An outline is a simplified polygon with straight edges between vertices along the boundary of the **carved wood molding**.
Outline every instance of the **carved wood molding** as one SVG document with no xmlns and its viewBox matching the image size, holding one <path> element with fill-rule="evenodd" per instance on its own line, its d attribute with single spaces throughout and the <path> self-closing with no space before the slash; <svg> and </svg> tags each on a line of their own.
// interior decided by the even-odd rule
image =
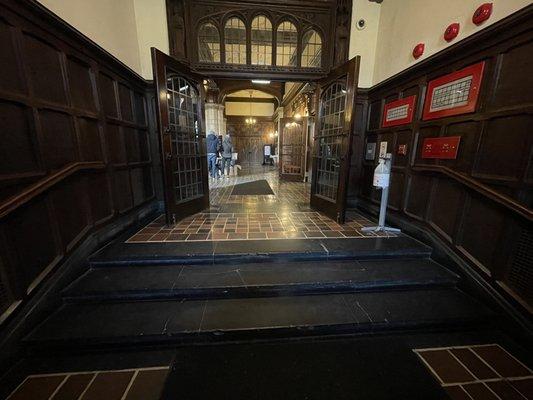
<svg viewBox="0 0 533 400">
<path fill-rule="evenodd" d="M 106 165 L 102 162 L 76 162 L 67 165 L 50 175 L 33 184 L 15 196 L 9 198 L 0 204 L 0 219 L 5 217 L 20 207 L 39 195 L 55 186 L 70 176 L 82 171 L 104 169 Z"/>
</svg>

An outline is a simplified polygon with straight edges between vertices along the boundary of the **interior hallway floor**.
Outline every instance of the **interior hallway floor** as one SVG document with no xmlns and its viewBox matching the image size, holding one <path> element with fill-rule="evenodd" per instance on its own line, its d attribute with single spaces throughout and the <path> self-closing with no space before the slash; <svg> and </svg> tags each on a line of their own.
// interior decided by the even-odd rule
<svg viewBox="0 0 533 400">
<path fill-rule="evenodd" d="M 354 211 L 348 213 L 346 222 L 341 225 L 324 214 L 311 209 L 309 205 L 310 183 L 282 181 L 279 177 L 277 168 L 268 166 L 242 169 L 238 175 L 214 180 L 210 178 L 210 209 L 186 218 L 170 226 L 166 225 L 164 216 L 159 216 L 128 239 L 128 243 L 159 242 L 246 240 L 339 238 L 364 238 L 380 236 L 396 236 L 389 233 L 362 232 L 361 228 L 376 225 L 366 217 Z M 260 194 L 268 192 L 272 194 Z"/>
</svg>

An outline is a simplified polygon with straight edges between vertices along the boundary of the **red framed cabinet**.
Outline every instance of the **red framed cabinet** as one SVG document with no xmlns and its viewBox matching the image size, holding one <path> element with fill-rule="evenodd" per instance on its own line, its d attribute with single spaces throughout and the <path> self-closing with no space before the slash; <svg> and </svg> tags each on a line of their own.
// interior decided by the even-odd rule
<svg viewBox="0 0 533 400">
<path fill-rule="evenodd" d="M 423 120 L 428 120 L 466 113 L 475 112 L 484 70 L 485 62 L 480 62 L 460 70 L 430 81 L 427 89 L 423 114 Z"/>
<path fill-rule="evenodd" d="M 411 123 L 413 118 L 416 99 L 416 95 L 408 97 L 391 102 L 385 105 L 383 115 L 382 126 L 383 128 Z"/>
</svg>

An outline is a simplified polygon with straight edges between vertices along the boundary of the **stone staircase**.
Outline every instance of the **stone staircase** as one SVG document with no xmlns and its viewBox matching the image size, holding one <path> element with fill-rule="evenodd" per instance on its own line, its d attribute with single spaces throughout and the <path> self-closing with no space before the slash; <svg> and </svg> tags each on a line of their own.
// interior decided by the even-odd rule
<svg viewBox="0 0 533 400">
<path fill-rule="evenodd" d="M 130 244 L 117 240 L 99 251 L 90 259 L 87 271 L 62 292 L 62 305 L 25 337 L 25 343 L 34 351 L 106 348 L 212 342 L 357 334 L 368 334 L 404 331 L 446 331 L 481 326 L 494 320 L 494 313 L 458 288 L 459 276 L 430 259 L 431 249 L 407 235 L 389 238 L 213 242 L 184 243 Z"/>
</svg>

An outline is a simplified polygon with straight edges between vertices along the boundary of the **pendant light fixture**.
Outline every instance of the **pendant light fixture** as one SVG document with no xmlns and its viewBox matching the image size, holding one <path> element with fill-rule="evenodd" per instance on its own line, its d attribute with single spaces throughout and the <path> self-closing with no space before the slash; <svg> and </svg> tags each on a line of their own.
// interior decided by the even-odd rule
<svg viewBox="0 0 533 400">
<path fill-rule="evenodd" d="M 250 94 L 249 111 L 249 118 L 248 118 L 244 121 L 248 124 L 251 125 L 256 123 L 256 119 L 252 118 L 252 102 L 253 94 L 253 90 L 254 89 L 250 90 Z"/>
</svg>

